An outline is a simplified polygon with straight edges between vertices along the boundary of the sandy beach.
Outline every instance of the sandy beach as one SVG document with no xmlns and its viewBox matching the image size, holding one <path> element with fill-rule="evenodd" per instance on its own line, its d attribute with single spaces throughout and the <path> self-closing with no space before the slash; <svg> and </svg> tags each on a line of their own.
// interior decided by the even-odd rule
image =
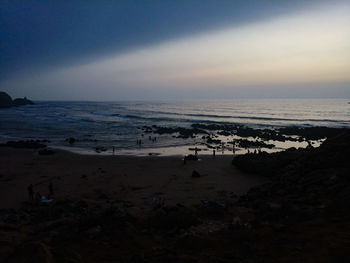
<svg viewBox="0 0 350 263">
<path fill-rule="evenodd" d="M 64 151 L 58 151 L 53 155 L 46 156 L 38 155 L 37 151 L 28 149 L 0 148 L 0 156 L 1 160 L 0 171 L 2 184 L 0 186 L 0 208 L 19 208 L 23 202 L 28 201 L 27 187 L 32 183 L 34 187 L 34 192 L 38 192 L 42 195 L 47 195 L 49 182 L 52 182 L 54 189 L 54 200 L 70 199 L 74 201 L 81 200 L 106 204 L 112 200 L 126 200 L 143 209 L 151 209 L 152 197 L 162 198 L 166 204 L 173 205 L 180 203 L 186 205 L 198 204 L 202 200 L 218 200 L 225 199 L 233 194 L 239 195 L 244 194 L 252 187 L 267 181 L 261 177 L 244 174 L 231 164 L 232 156 L 200 156 L 200 161 L 187 161 L 185 166 L 181 156 L 165 157 L 158 157 L 154 156 L 144 157 L 105 156 L 79 155 Z M 203 175 L 199 178 L 192 178 L 193 169 Z"/>
<path fill-rule="evenodd" d="M 12 263 L 29 262 L 37 263 L 70 262 L 227 262 L 317 262 L 349 262 L 349 210 L 348 151 L 349 134 L 345 133 L 328 140 L 318 148 L 294 149 L 278 153 L 253 153 L 237 156 L 232 163 L 232 156 L 223 155 L 211 156 L 199 155 L 199 161 L 188 161 L 185 165 L 181 156 L 164 157 L 156 156 L 143 157 L 80 155 L 60 150 L 51 155 L 39 155 L 40 150 L 11 148 L 4 146 L 0 147 L 0 262 Z M 53 186 L 53 202 L 30 201 L 27 188 L 32 183 L 34 192 L 47 197 L 50 182 Z M 193 171 L 197 171 L 199 175 L 193 177 Z"/>
</svg>

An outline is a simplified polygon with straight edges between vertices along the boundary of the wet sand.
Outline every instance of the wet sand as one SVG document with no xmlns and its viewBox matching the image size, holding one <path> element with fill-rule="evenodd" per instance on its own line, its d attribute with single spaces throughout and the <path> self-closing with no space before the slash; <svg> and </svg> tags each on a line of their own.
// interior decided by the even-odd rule
<svg viewBox="0 0 350 263">
<path fill-rule="evenodd" d="M 126 200 L 142 210 L 147 210 L 151 208 L 152 198 L 157 197 L 161 198 L 169 205 L 180 203 L 186 205 L 198 204 L 202 200 L 223 200 L 233 194 L 241 195 L 245 193 L 252 187 L 267 182 L 264 178 L 252 175 L 248 175 L 241 172 L 231 164 L 232 156 L 200 156 L 200 161 L 188 161 L 185 166 L 181 156 L 163 157 L 158 156 L 140 157 L 116 156 L 80 155 L 64 151 L 58 151 L 53 155 L 44 156 L 38 155 L 37 151 L 28 149 L 17 149 L 2 147 L 0 151 L 0 208 L 19 208 L 23 202 L 28 201 L 27 186 L 33 183 L 35 192 L 40 192 L 41 195 L 47 195 L 49 182 L 53 183 L 55 200 L 69 199 L 74 201 L 81 200 L 103 204 L 108 204 L 109 200 Z M 192 178 L 192 170 L 198 171 L 202 176 L 198 178 Z"/>
</svg>

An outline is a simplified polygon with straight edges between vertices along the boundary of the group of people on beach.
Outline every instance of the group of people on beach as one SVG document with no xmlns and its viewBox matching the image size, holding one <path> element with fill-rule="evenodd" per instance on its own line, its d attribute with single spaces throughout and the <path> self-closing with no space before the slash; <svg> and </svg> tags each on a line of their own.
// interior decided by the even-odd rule
<svg viewBox="0 0 350 263">
<path fill-rule="evenodd" d="M 149 141 L 156 142 L 157 141 L 157 137 L 155 137 L 149 136 Z M 141 146 L 143 143 L 141 139 L 137 139 L 136 144 L 137 142 L 137 145 Z"/>
<path fill-rule="evenodd" d="M 250 154 L 261 154 L 262 152 L 260 147 L 257 152 L 256 148 L 252 153 L 249 149 L 248 149 L 247 153 Z"/>
<path fill-rule="evenodd" d="M 156 142 L 157 141 L 157 137 L 155 137 L 149 136 L 149 140 L 153 142 Z"/>
<path fill-rule="evenodd" d="M 233 143 L 232 147 L 232 151 L 233 155 L 234 155 L 236 151 L 235 148 L 235 144 Z M 223 142 L 221 146 L 222 154 L 224 154 L 225 146 L 224 148 L 224 144 Z M 217 156 L 216 155 L 216 151 L 217 150 L 213 149 L 213 157 Z"/>
<path fill-rule="evenodd" d="M 33 184 L 30 184 L 27 188 L 29 199 L 31 201 L 37 201 L 39 202 L 43 200 L 43 196 L 41 195 L 39 191 L 35 193 Z M 46 200 L 50 200 L 53 197 L 54 193 L 53 183 L 51 181 L 48 186 L 48 194 Z"/>
</svg>

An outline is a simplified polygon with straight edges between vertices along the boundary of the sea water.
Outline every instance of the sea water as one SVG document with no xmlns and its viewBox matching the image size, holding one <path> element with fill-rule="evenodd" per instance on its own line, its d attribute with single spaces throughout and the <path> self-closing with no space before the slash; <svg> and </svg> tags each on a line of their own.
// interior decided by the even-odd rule
<svg viewBox="0 0 350 263">
<path fill-rule="evenodd" d="M 190 139 L 175 138 L 169 134 L 160 136 L 155 134 L 150 135 L 157 138 L 156 143 L 148 139 L 149 135 L 142 131 L 142 126 L 189 127 L 194 123 L 208 124 L 213 123 L 225 123 L 240 124 L 255 128 L 268 128 L 292 126 L 304 126 L 350 127 L 350 105 L 346 99 L 238 99 L 236 100 L 167 101 L 152 102 L 140 101 L 105 102 L 78 102 L 36 101 L 34 105 L 30 105 L 0 110 L 0 142 L 15 140 L 45 139 L 51 141 L 50 146 L 83 153 L 96 153 L 96 147 L 107 150 L 106 153 L 110 154 L 114 146 L 116 154 L 123 154 L 142 155 L 147 153 L 160 154 L 181 154 L 192 145 L 196 145 L 200 142 L 200 138 Z M 65 140 L 70 137 L 76 138 L 77 142 L 71 145 Z M 142 140 L 142 145 L 135 144 L 138 139 Z"/>
</svg>

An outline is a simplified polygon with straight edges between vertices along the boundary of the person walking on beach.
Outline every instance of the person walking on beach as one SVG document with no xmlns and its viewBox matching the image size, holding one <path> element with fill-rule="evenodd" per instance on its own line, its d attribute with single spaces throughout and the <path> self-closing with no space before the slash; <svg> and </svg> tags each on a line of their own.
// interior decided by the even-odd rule
<svg viewBox="0 0 350 263">
<path fill-rule="evenodd" d="M 195 147 L 195 155 L 197 158 L 198 154 L 198 149 L 199 148 Z"/>
<path fill-rule="evenodd" d="M 215 149 L 213 149 L 213 157 L 215 157 L 215 153 L 216 153 Z"/>
<path fill-rule="evenodd" d="M 34 200 L 34 193 L 33 186 L 34 185 L 30 184 L 27 189 L 28 191 L 29 198 L 31 201 Z"/>
</svg>

